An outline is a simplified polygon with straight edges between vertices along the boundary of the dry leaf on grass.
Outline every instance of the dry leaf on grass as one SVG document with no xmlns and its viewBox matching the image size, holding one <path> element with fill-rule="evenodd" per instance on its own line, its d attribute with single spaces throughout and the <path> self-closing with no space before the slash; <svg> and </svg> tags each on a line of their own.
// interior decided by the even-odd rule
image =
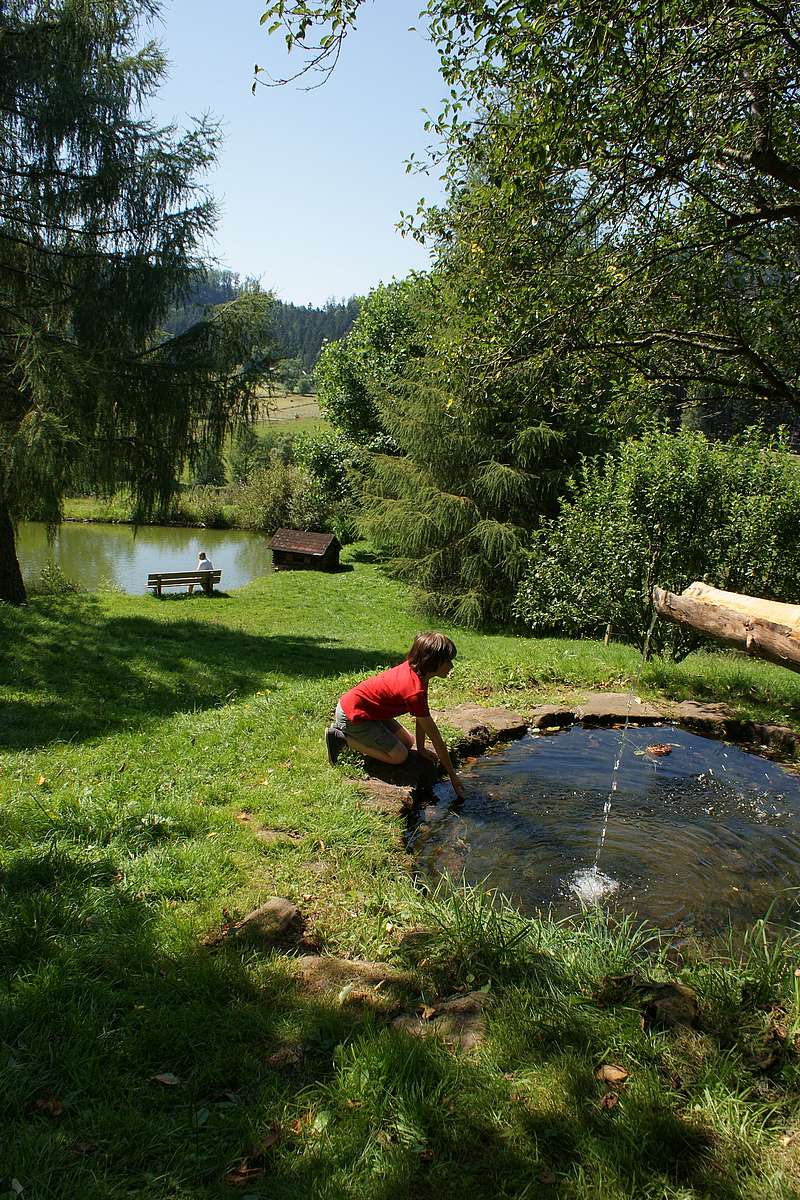
<svg viewBox="0 0 800 1200">
<path fill-rule="evenodd" d="M 68 1153 L 78 1156 L 83 1156 L 92 1154 L 98 1149 L 95 1143 L 75 1141 L 68 1148 Z"/>
<path fill-rule="evenodd" d="M 420 1010 L 420 1015 L 423 1021 L 430 1021 L 436 1014 L 436 1007 L 429 1005 L 423 1005 Z"/>
<path fill-rule="evenodd" d="M 596 1079 L 611 1086 L 618 1086 L 625 1083 L 629 1076 L 629 1072 L 623 1068 L 613 1064 L 605 1063 L 596 1068 L 594 1074 Z"/>
<path fill-rule="evenodd" d="M 151 1081 L 156 1082 L 162 1085 L 171 1087 L 179 1085 L 181 1082 L 180 1078 L 172 1073 L 165 1072 L 151 1076 Z"/>
<path fill-rule="evenodd" d="M 296 1066 L 302 1061 L 302 1053 L 300 1049 L 296 1047 L 287 1045 L 280 1047 L 267 1058 L 267 1065 L 275 1069 L 279 1069 Z"/>
<path fill-rule="evenodd" d="M 225 1181 L 229 1186 L 238 1187 L 244 1186 L 248 1183 L 263 1176 L 265 1172 L 265 1168 L 261 1166 L 248 1166 L 248 1159 L 244 1159 L 238 1166 L 234 1168 L 225 1175 Z"/>
<path fill-rule="evenodd" d="M 607 1092 L 602 1098 L 600 1102 L 600 1108 L 604 1110 L 613 1110 L 619 1103 L 619 1096 L 613 1092 Z"/>
<path fill-rule="evenodd" d="M 61 1116 L 63 1112 L 63 1104 L 51 1091 L 35 1101 L 33 1107 L 34 1111 L 50 1117 L 57 1118 Z"/>
<path fill-rule="evenodd" d="M 268 1150 L 280 1140 L 283 1134 L 283 1127 L 278 1123 L 273 1123 L 269 1129 L 261 1140 L 259 1148 L 262 1152 Z"/>
</svg>

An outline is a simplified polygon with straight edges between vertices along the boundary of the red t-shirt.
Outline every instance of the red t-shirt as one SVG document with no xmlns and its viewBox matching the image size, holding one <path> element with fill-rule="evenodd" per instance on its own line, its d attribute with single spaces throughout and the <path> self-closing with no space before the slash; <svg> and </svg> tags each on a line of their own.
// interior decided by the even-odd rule
<svg viewBox="0 0 800 1200">
<path fill-rule="evenodd" d="M 419 677 L 406 660 L 400 664 L 360 683 L 340 698 L 340 704 L 347 718 L 352 721 L 371 720 L 388 720 L 407 713 L 415 717 L 430 717 L 427 692 L 427 684 Z"/>
</svg>

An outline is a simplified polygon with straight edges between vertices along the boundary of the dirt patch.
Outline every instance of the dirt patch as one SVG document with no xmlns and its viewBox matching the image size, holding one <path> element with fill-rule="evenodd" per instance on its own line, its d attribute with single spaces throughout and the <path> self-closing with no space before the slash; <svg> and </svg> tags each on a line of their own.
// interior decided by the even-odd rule
<svg viewBox="0 0 800 1200">
<path fill-rule="evenodd" d="M 393 1027 L 415 1037 L 438 1036 L 450 1047 L 470 1050 L 481 1043 L 485 1036 L 485 1020 L 484 1011 L 487 1001 L 487 994 L 478 991 L 452 997 L 426 1005 L 414 1013 L 401 1015 L 392 1022 Z"/>
<path fill-rule="evenodd" d="M 296 960 L 298 970 L 303 983 L 309 991 L 329 996 L 341 1005 L 375 1009 L 382 1012 L 391 1013 L 408 1004 L 411 996 L 417 994 L 417 985 L 414 976 L 386 963 L 344 959 L 322 955 L 305 955 Z"/>
</svg>

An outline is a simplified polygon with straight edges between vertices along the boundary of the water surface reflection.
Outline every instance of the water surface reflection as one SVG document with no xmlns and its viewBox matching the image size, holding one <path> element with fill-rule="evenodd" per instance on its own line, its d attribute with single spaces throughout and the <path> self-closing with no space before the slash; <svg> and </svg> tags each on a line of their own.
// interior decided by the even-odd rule
<svg viewBox="0 0 800 1200">
<path fill-rule="evenodd" d="M 617 886 L 609 902 L 667 929 L 690 927 L 708 931 L 753 922 L 778 898 L 776 914 L 788 921 L 800 915 L 796 899 L 800 882 L 800 778 L 744 750 L 673 727 L 630 729 L 599 868 Z M 618 730 L 574 728 L 551 736 L 531 735 L 481 759 L 465 773 L 466 801 L 457 811 L 444 799 L 426 809 L 411 836 L 421 870 L 434 877 L 444 870 L 499 889 L 530 913 L 551 906 L 557 914 L 573 911 L 578 903 L 569 886 L 576 872 L 593 865 L 599 829 L 620 734 Z M 671 754 L 650 758 L 645 749 L 653 743 L 670 743 Z"/>
<path fill-rule="evenodd" d="M 268 539 L 261 535 L 242 531 L 194 529 L 143 525 L 135 534 L 132 526 L 70 522 L 58 527 L 53 543 L 48 542 L 45 524 L 23 521 L 18 530 L 17 551 L 24 578 L 28 582 L 34 581 L 48 562 L 56 562 L 65 575 L 91 591 L 110 581 L 131 595 L 144 592 L 148 572 L 194 569 L 199 550 L 205 550 L 216 568 L 223 571 L 221 588 L 227 590 L 243 586 L 252 579 L 272 571 Z"/>
</svg>

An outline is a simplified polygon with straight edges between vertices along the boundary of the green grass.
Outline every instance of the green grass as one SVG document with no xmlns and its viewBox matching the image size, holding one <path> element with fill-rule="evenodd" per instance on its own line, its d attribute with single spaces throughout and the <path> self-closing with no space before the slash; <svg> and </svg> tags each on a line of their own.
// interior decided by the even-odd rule
<svg viewBox="0 0 800 1200">
<path fill-rule="evenodd" d="M 754 934 L 733 950 L 661 946 L 645 932 L 594 913 L 568 924 L 528 921 L 468 889 L 428 895 L 413 884 L 394 821 L 358 807 L 349 768 L 327 767 L 320 734 L 340 692 L 359 677 L 399 660 L 424 620 L 414 613 L 408 593 L 352 548 L 349 570 L 336 575 L 278 573 L 225 598 L 141 598 L 112 594 L 36 598 L 22 610 L 0 606 L 0 957 L 3 985 L 0 1007 L 0 1198 L 248 1197 L 252 1200 L 539 1197 L 567 1200 L 725 1200 L 797 1196 L 800 1179 L 799 1072 L 791 1038 L 800 1016 L 794 971 L 800 960 L 798 941 Z M 290 958 L 234 944 L 212 953 L 201 938 L 272 894 L 298 902 L 320 947 L 330 953 L 385 959 L 412 969 L 425 998 L 483 986 L 490 1000 L 487 1043 L 471 1055 L 453 1054 L 434 1041 L 414 1042 L 388 1026 L 382 1014 L 320 999 L 299 987 Z M 436 706 L 470 699 L 522 708 L 597 688 L 623 689 L 636 674 L 637 654 L 622 646 L 450 631 L 460 650 L 453 676 L 434 685 Z M 640 683 L 641 693 L 724 699 L 747 714 L 800 723 L 800 680 L 786 671 L 709 653 L 675 665 L 649 664 Z M 701 1029 L 645 1032 L 630 976 L 680 979 L 698 990 Z M 616 1108 L 605 1112 L 594 1067 L 610 1060 L 631 1071 Z M 403 947 L 400 934 L 421 924 L 431 931 L 422 954 Z M 296 840 L 266 844 L 254 836 L 259 825 L 292 832 Z M 153 1082 L 167 1072 L 177 1084 Z"/>
</svg>

